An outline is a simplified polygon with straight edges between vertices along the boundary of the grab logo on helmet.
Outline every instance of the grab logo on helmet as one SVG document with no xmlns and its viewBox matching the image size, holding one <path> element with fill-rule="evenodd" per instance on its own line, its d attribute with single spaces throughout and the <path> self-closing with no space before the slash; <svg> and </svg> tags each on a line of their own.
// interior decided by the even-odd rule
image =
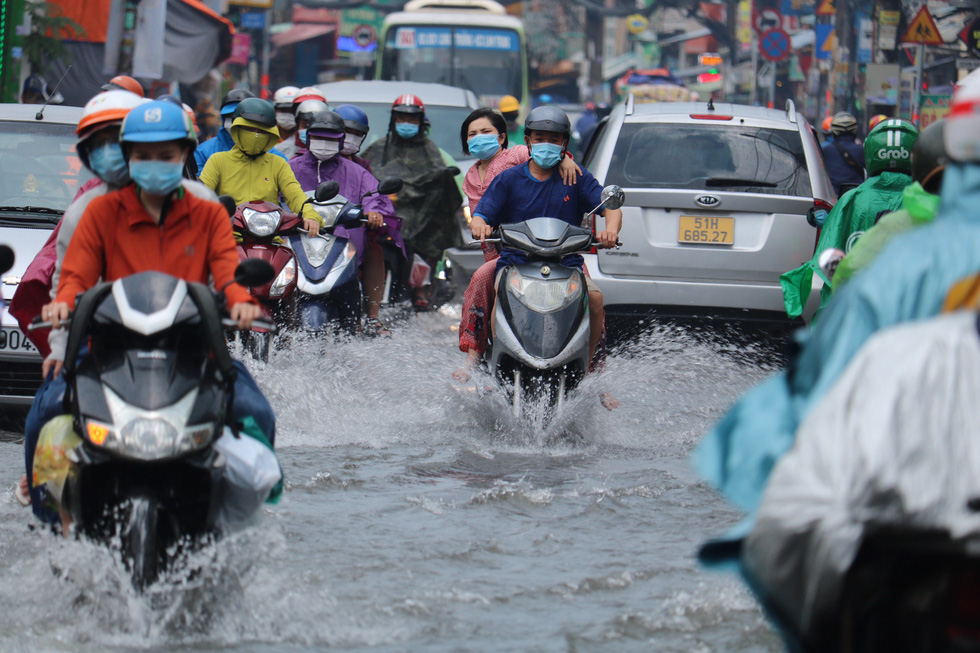
<svg viewBox="0 0 980 653">
<path fill-rule="evenodd" d="M 886 147 L 880 148 L 877 152 L 877 157 L 881 160 L 906 160 L 911 158 L 911 152 L 901 146 L 901 133 L 896 130 L 890 130 L 886 132 Z M 892 124 L 890 120 L 887 124 Z M 897 147 L 899 149 L 889 149 Z"/>
</svg>

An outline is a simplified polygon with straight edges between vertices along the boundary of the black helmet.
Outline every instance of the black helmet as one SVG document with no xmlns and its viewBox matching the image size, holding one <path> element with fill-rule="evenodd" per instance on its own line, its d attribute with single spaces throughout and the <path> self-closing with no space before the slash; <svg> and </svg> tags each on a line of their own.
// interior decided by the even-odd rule
<svg viewBox="0 0 980 653">
<path fill-rule="evenodd" d="M 912 177 L 930 192 L 937 193 L 945 166 L 948 158 L 944 147 L 944 130 L 945 120 L 939 120 L 932 123 L 920 132 L 911 152 L 912 160 Z"/>
<path fill-rule="evenodd" d="M 560 133 L 566 135 L 570 135 L 570 122 L 564 111 L 552 106 L 543 106 L 533 109 L 527 116 L 524 127 L 526 132 L 533 131 L 544 131 Z"/>
<path fill-rule="evenodd" d="M 322 131 L 335 133 L 339 137 L 345 135 L 345 120 L 337 113 L 330 110 L 316 112 L 310 120 L 307 127 L 308 133 L 316 131 Z"/>
<path fill-rule="evenodd" d="M 836 136 L 847 134 L 856 134 L 858 126 L 857 121 L 854 116 L 846 112 L 839 112 L 832 117 L 831 126 L 831 133 Z"/>
<path fill-rule="evenodd" d="M 234 118 L 241 118 L 258 123 L 266 127 L 275 127 L 276 123 L 275 110 L 273 105 L 266 101 L 256 97 L 249 97 L 241 101 L 238 105 L 233 115 Z"/>
<path fill-rule="evenodd" d="M 255 97 L 254 93 L 246 89 L 233 89 L 227 93 L 222 100 L 221 107 L 225 107 L 227 105 L 240 102 L 245 99 Z"/>
</svg>

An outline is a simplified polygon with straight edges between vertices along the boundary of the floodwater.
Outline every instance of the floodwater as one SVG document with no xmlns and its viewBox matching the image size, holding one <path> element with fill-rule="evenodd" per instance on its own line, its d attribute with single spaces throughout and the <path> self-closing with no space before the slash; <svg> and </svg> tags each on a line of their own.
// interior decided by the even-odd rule
<svg viewBox="0 0 980 653">
<path fill-rule="evenodd" d="M 450 373 L 460 361 L 451 310 L 400 325 L 391 339 L 328 344 L 300 341 L 254 370 L 278 414 L 278 449 L 287 489 L 279 505 L 267 507 L 254 526 L 203 551 L 190 563 L 204 572 L 157 583 L 143 597 L 133 592 L 121 563 L 107 550 L 79 541 L 66 541 L 30 527 L 30 514 L 15 502 L 10 489 L 22 472 L 22 447 L 9 432 L 0 443 L 0 647 L 1 651 L 310 651 L 323 649 L 397 651 L 768 651 L 782 648 L 749 594 L 733 576 L 702 571 L 693 558 L 698 543 L 736 523 L 740 516 L 692 473 L 687 458 L 702 435 L 740 393 L 772 370 L 765 350 L 748 344 L 721 345 L 694 338 L 679 327 L 657 326 L 610 357 L 606 374 L 589 380 L 547 430 L 534 420 L 514 422 L 497 392 L 483 393 L 484 379 L 475 378 L 468 388 L 452 383 Z M 599 391 L 611 391 L 623 404 L 609 413 L 598 404 Z"/>
</svg>

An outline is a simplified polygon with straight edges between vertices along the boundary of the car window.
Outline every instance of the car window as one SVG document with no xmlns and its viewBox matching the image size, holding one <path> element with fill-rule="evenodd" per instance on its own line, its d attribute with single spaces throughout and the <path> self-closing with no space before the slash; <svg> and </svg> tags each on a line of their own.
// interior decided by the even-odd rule
<svg viewBox="0 0 980 653">
<path fill-rule="evenodd" d="M 617 184 L 626 188 L 658 188 L 706 190 L 736 190 L 806 197 L 812 196 L 804 149 L 798 130 L 785 130 L 735 125 L 690 125 L 671 123 L 626 123 L 620 132 L 606 179 L 606 184 Z"/>
<path fill-rule="evenodd" d="M 459 137 L 460 127 L 467 116 L 471 113 L 472 109 L 465 107 L 458 107 L 442 105 L 426 105 L 426 116 L 431 124 L 429 136 L 438 146 L 453 156 L 457 160 L 474 158 L 462 152 Z M 359 107 L 367 114 L 369 119 L 370 131 L 362 147 L 362 151 L 371 143 L 387 133 L 391 112 L 391 103 L 378 103 L 354 102 L 355 106 Z"/>
<path fill-rule="evenodd" d="M 65 210 L 73 200 L 80 186 L 92 177 L 91 173 L 83 166 L 75 151 L 76 136 L 73 125 L 56 123 L 0 121 L 0 206 L 30 206 L 61 210 Z"/>
</svg>

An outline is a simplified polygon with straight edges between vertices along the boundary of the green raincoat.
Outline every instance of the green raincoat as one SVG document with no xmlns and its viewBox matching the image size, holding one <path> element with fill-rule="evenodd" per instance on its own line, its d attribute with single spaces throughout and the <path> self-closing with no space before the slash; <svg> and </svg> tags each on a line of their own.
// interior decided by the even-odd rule
<svg viewBox="0 0 980 653">
<path fill-rule="evenodd" d="M 872 227 L 879 216 L 898 210 L 902 206 L 903 189 L 912 182 L 908 174 L 886 171 L 864 181 L 861 185 L 843 195 L 828 216 L 824 224 L 813 258 L 801 267 L 780 275 L 780 282 L 783 288 L 785 309 L 790 318 L 800 317 L 811 290 L 812 278 L 815 271 L 825 282 L 821 294 L 821 309 L 828 302 L 832 292 L 832 285 L 819 269 L 817 262 L 820 253 L 829 248 L 836 248 L 847 252 L 864 232 Z"/>
<path fill-rule="evenodd" d="M 884 216 L 856 242 L 836 270 L 833 280 L 835 287 L 839 288 L 855 274 L 869 265 L 882 250 L 895 236 L 933 221 L 939 206 L 940 198 L 925 191 L 921 184 L 916 182 L 904 188 L 902 209 Z"/>
</svg>

